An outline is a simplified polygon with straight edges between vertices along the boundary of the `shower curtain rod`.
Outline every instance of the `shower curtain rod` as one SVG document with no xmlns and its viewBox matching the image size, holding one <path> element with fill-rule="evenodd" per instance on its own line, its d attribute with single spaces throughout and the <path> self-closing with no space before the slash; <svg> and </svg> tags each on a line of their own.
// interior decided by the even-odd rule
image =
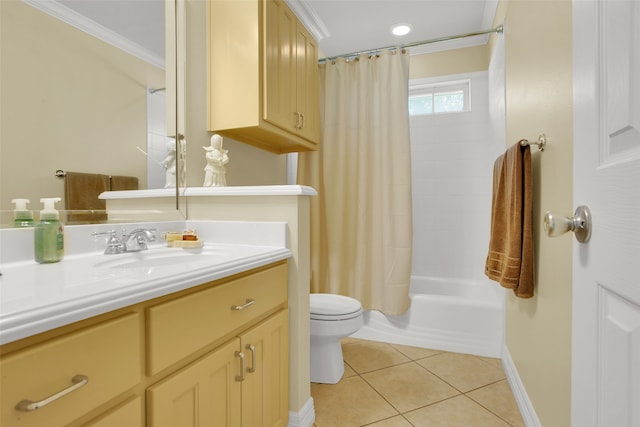
<svg viewBox="0 0 640 427">
<path fill-rule="evenodd" d="M 502 24 L 492 29 L 450 36 L 438 38 L 417 42 L 410 43 L 397 46 L 391 46 L 355 52 L 329 57 L 322 58 L 318 60 L 319 64 L 328 61 L 332 61 L 338 58 L 346 58 L 355 57 L 362 54 L 367 54 L 374 53 L 389 49 L 401 49 L 439 42 L 475 36 L 494 33 L 502 34 L 504 30 Z"/>
</svg>

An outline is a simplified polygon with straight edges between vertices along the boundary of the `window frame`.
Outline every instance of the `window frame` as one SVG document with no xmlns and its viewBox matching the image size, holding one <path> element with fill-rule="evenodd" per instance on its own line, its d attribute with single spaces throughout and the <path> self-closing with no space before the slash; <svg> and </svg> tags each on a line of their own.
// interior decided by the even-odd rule
<svg viewBox="0 0 640 427">
<path fill-rule="evenodd" d="M 427 116 L 445 114 L 463 113 L 471 111 L 471 79 L 463 79 L 461 80 L 443 81 L 435 83 L 431 83 L 410 85 L 409 90 L 408 104 L 412 97 L 431 95 L 431 99 L 432 111 L 425 113 L 417 113 L 413 114 L 409 111 L 409 116 Z M 463 92 L 463 106 L 462 110 L 454 111 L 435 111 L 435 97 L 439 94 L 461 91 Z"/>
</svg>

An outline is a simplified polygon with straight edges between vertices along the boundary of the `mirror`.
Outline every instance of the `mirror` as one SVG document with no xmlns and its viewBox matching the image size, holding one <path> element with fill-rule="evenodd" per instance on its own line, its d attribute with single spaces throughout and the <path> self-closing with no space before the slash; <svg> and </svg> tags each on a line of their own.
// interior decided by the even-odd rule
<svg viewBox="0 0 640 427">
<path fill-rule="evenodd" d="M 170 149 L 175 146 L 174 131 L 178 122 L 176 118 L 175 21 L 175 0 L 57 0 L 0 1 L 1 82 L 0 89 L 2 93 L 0 143 L 0 207 L 3 226 L 11 225 L 14 207 L 10 200 L 18 198 L 30 199 L 29 209 L 38 212 L 41 207 L 39 199 L 45 197 L 62 197 L 56 208 L 65 211 L 65 178 L 56 176 L 76 172 L 104 177 L 89 183 L 102 189 L 134 189 L 136 180 L 138 189 L 164 188 L 167 182 L 166 172 L 172 160 Z M 150 212 L 150 220 L 162 220 L 162 214 Z M 173 50 L 165 62 L 165 45 Z M 175 190 L 176 208 L 179 202 Z"/>
</svg>

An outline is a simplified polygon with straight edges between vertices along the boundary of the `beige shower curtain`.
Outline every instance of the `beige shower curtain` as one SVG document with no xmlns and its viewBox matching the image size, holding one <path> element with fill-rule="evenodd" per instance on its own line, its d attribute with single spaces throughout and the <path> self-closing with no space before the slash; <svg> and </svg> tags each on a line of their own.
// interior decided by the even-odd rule
<svg viewBox="0 0 640 427">
<path fill-rule="evenodd" d="M 391 315 L 403 314 L 409 306 L 408 294 L 411 269 L 412 229 L 410 150 L 408 108 L 408 53 L 385 51 L 374 57 L 362 55 L 356 60 L 347 61 L 340 59 L 320 66 L 322 136 L 319 151 L 299 154 L 298 183 L 311 186 L 318 190 L 318 196 L 312 200 L 311 231 L 312 276 L 311 292 L 326 292 L 350 296 L 359 300 L 366 309 L 375 309 Z"/>
</svg>

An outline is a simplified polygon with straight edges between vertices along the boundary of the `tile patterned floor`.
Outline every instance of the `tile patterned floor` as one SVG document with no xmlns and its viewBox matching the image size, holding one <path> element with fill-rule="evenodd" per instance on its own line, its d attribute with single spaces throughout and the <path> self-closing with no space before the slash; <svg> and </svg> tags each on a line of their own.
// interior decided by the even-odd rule
<svg viewBox="0 0 640 427">
<path fill-rule="evenodd" d="M 315 427 L 357 427 L 362 426 L 385 427 L 523 427 L 524 425 L 499 360 L 490 358 L 348 338 L 342 342 L 343 354 L 345 362 L 345 373 L 341 381 L 334 385 L 312 383 L 311 389 L 316 415 Z"/>
</svg>

